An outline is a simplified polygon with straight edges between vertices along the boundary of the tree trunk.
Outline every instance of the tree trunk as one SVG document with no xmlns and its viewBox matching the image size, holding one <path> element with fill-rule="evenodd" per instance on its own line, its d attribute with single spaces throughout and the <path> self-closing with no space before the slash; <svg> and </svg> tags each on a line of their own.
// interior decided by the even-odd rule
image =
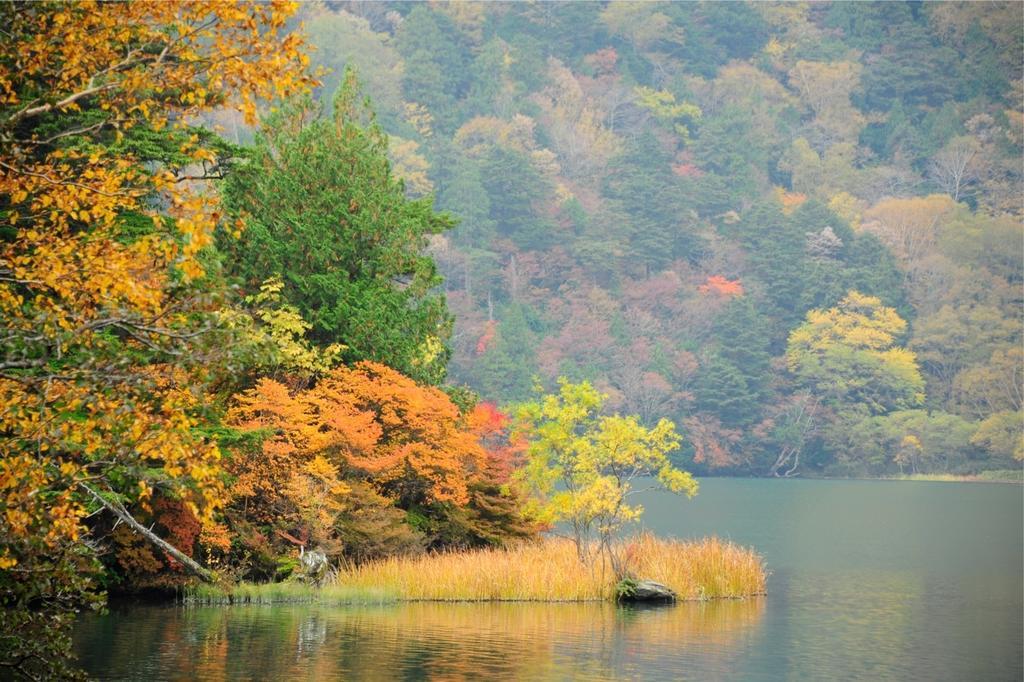
<svg viewBox="0 0 1024 682">
<path fill-rule="evenodd" d="M 164 540 L 135 520 L 127 510 L 119 503 L 109 501 L 101 496 L 98 492 L 83 483 L 79 483 L 79 486 L 88 492 L 107 509 L 137 532 L 154 544 L 184 566 L 188 572 L 208 583 L 217 583 L 217 578 L 213 573 L 200 565 L 191 558 Z"/>
</svg>

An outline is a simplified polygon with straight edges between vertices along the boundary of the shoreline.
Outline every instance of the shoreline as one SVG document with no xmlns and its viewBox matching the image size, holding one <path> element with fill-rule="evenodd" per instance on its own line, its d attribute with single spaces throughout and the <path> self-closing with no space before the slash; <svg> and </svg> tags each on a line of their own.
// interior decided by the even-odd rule
<svg viewBox="0 0 1024 682">
<path fill-rule="evenodd" d="M 706 479 L 731 479 L 791 481 L 795 480 L 814 481 L 888 481 L 911 482 L 933 482 L 999 484 L 1007 484 L 1024 485 L 1024 471 L 1022 471 L 1019 478 L 985 478 L 982 474 L 970 475 L 940 474 L 909 474 L 901 476 L 800 476 L 789 477 L 753 476 L 703 475 L 694 477 L 699 481 Z M 1002 469 L 998 473 L 1005 473 Z"/>
<path fill-rule="evenodd" d="M 489 548 L 380 559 L 357 566 L 341 567 L 320 585 L 296 580 L 274 583 L 241 583 L 233 586 L 198 584 L 186 587 L 178 601 L 187 605 L 302 603 L 343 604 L 375 604 L 407 602 L 479 603 L 488 602 L 579 603 L 617 603 L 621 595 L 621 578 L 658 581 L 675 593 L 675 601 L 707 601 L 721 599 L 741 599 L 765 595 L 768 574 L 762 557 L 752 550 L 715 537 L 694 541 L 666 540 L 643 535 L 614 543 L 610 552 L 616 559 L 594 553 L 586 564 L 580 560 L 573 542 L 556 538 L 504 548 Z"/>
<path fill-rule="evenodd" d="M 498 604 L 603 605 L 639 608 L 670 606 L 678 604 L 704 604 L 714 602 L 744 601 L 768 597 L 767 592 L 753 593 L 749 595 L 679 598 L 673 602 L 646 604 L 642 602 L 629 602 L 600 598 L 576 599 L 510 599 L 460 598 L 444 599 L 389 597 L 374 600 L 351 598 L 338 599 L 324 598 L 320 595 L 321 589 L 310 585 L 302 585 L 308 589 L 308 595 L 282 599 L 240 598 L 234 596 L 232 592 L 225 591 L 223 599 L 203 598 L 187 595 L 176 599 L 172 602 L 152 602 L 157 605 L 172 603 L 177 606 L 192 607 L 237 606 L 269 606 L 312 605 L 332 607 L 355 606 L 389 606 L 407 604 Z M 261 588 L 263 584 L 249 583 L 248 587 Z"/>
</svg>

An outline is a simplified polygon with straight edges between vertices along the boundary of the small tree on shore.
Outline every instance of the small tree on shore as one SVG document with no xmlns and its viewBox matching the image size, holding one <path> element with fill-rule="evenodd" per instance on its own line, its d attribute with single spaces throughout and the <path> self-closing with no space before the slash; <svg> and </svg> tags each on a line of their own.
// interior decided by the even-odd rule
<svg viewBox="0 0 1024 682">
<path fill-rule="evenodd" d="M 559 392 L 519 406 L 517 414 L 520 429 L 529 441 L 525 465 L 518 474 L 532 494 L 533 513 L 548 524 L 567 523 L 580 559 L 587 566 L 604 553 L 618 575 L 623 573 L 621 562 L 612 551 L 612 540 L 625 524 L 640 518 L 644 507 L 629 502 L 637 493 L 660 488 L 692 497 L 699 486 L 689 473 L 675 468 L 666 455 L 679 447 L 681 439 L 670 420 L 662 419 L 652 428 L 645 428 L 635 416 L 602 416 L 598 413 L 607 398 L 586 382 L 575 384 L 561 378 Z M 640 487 L 633 486 L 640 477 L 656 479 Z"/>
</svg>

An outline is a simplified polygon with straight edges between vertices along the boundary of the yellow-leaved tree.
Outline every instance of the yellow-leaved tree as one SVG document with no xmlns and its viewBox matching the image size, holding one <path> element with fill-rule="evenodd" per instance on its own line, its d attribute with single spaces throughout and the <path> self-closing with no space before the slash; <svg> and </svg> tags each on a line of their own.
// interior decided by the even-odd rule
<svg viewBox="0 0 1024 682">
<path fill-rule="evenodd" d="M 181 501 L 197 518 L 206 519 L 223 497 L 216 447 L 196 434 L 197 416 L 203 405 L 202 379 L 224 351 L 206 338 L 218 301 L 197 284 L 204 278 L 204 253 L 219 217 L 215 196 L 203 189 L 202 179 L 219 177 L 231 152 L 215 135 L 193 125 L 203 113 L 222 106 L 238 106 L 253 123 L 258 101 L 303 91 L 311 85 L 299 36 L 285 33 L 294 3 L 145 2 L 7 3 L 0 7 L 0 303 L 0 495 L 0 602 L 0 661 L 11 674 L 54 678 L 72 673 L 66 664 L 68 611 L 88 591 L 87 570 L 93 552 L 84 539 L 87 507 L 101 504 L 118 513 L 133 504 L 145 505 L 153 490 Z"/>
<path fill-rule="evenodd" d="M 840 403 L 862 405 L 873 415 L 891 410 L 912 408 L 923 403 L 925 385 L 914 353 L 896 343 L 906 329 L 906 323 L 893 308 L 887 307 L 877 298 L 850 291 L 835 307 L 825 310 L 812 310 L 807 313 L 805 322 L 790 333 L 786 354 L 787 364 L 799 383 L 830 404 L 836 405 Z"/>
<path fill-rule="evenodd" d="M 641 517 L 644 507 L 630 501 L 637 493 L 652 489 L 662 489 L 692 497 L 697 492 L 698 484 L 690 474 L 674 467 L 667 455 L 679 447 L 681 440 L 672 421 L 662 419 L 652 428 L 644 427 L 635 416 L 599 415 L 606 397 L 586 382 L 574 384 L 562 378 L 557 393 L 520 405 L 516 413 L 520 434 L 528 437 L 525 466 L 516 474 L 532 493 L 532 513 L 546 523 L 567 523 L 581 561 L 588 565 L 601 555 L 607 556 L 616 572 L 622 574 L 622 563 L 612 550 L 612 541 L 624 525 Z M 634 486 L 642 478 L 641 487 Z"/>
</svg>

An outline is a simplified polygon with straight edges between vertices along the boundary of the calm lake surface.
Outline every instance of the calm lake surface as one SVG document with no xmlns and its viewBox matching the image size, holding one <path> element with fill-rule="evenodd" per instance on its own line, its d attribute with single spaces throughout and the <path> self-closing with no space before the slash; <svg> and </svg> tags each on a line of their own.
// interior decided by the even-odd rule
<svg viewBox="0 0 1024 682">
<path fill-rule="evenodd" d="M 661 494 L 647 496 L 645 526 L 659 535 L 687 538 L 715 534 L 759 549 L 771 571 L 767 597 L 743 601 L 685 603 L 669 608 L 629 609 L 597 604 L 410 604 L 373 607 L 259 606 L 216 607 L 138 606 L 112 608 L 109 615 L 82 618 L 75 642 L 83 665 L 96 678 L 125 680 L 514 679 L 690 679 L 1022 680 L 1024 673 L 1024 489 L 1016 485 L 924 482 L 703 479 L 699 496 L 691 501 Z"/>
</svg>

